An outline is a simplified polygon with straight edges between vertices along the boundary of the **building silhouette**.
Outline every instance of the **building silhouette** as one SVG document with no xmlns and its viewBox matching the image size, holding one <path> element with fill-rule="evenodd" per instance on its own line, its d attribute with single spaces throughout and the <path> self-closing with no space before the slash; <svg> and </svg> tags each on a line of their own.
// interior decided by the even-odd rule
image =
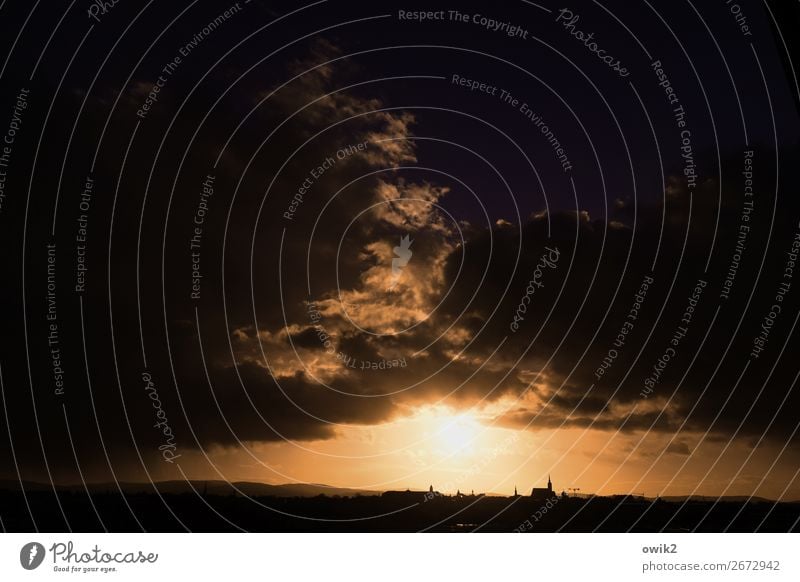
<svg viewBox="0 0 800 582">
<path fill-rule="evenodd" d="M 550 499 L 557 496 L 556 495 L 553 490 L 552 483 L 548 474 L 548 482 L 546 488 L 541 488 L 533 487 L 531 493 L 531 498 L 542 500 Z"/>
</svg>

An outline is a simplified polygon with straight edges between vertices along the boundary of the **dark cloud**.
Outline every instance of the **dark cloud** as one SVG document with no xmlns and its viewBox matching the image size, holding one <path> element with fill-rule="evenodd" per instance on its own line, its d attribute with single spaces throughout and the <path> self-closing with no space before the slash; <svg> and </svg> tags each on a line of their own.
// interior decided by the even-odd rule
<svg viewBox="0 0 800 582">
<path fill-rule="evenodd" d="M 672 442 L 667 446 L 666 452 L 681 455 L 690 455 L 691 451 L 688 444 L 684 442 Z"/>
</svg>

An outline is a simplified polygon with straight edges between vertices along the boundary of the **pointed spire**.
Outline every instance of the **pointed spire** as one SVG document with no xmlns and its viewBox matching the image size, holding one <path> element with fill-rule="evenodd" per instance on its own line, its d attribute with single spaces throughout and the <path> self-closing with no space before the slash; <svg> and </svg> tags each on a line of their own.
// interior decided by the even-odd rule
<svg viewBox="0 0 800 582">
<path fill-rule="evenodd" d="M 548 474 L 548 489 L 552 491 L 552 483 L 550 478 L 550 474 Z"/>
</svg>

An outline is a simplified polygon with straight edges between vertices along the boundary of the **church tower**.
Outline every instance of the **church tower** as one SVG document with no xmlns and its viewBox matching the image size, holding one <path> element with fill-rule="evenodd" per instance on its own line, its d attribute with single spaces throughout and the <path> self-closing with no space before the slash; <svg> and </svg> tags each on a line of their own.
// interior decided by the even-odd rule
<svg viewBox="0 0 800 582">
<path fill-rule="evenodd" d="M 549 473 L 548 478 L 547 487 L 542 488 L 534 487 L 531 491 L 531 497 L 537 499 L 544 500 L 551 499 L 554 495 L 552 482 Z"/>
</svg>

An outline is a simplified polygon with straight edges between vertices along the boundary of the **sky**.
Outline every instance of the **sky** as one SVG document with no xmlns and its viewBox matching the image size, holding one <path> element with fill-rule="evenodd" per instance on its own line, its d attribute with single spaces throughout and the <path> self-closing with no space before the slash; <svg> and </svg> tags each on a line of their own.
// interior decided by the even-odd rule
<svg viewBox="0 0 800 582">
<path fill-rule="evenodd" d="M 3 269 L 2 397 L 0 479 L 65 483 L 180 479 L 322 483 L 337 487 L 514 493 L 552 481 L 557 490 L 658 495 L 755 495 L 776 499 L 800 499 L 796 338 L 800 284 L 789 269 L 800 228 L 796 168 L 800 115 L 787 57 L 763 4 L 743 1 L 747 31 L 724 4 L 573 2 L 569 7 L 521 2 L 458 4 L 467 22 L 449 16 L 421 22 L 400 15 L 423 7 L 322 2 L 305 8 L 257 1 L 229 5 L 209 2 L 147 7 L 121 3 L 97 19 L 55 6 L 36 11 L 4 67 L 0 122 L 12 115 L 20 89 L 31 91 L 8 170 L 0 221 Z M 10 1 L 1 22 L 6 55 L 30 7 Z M 598 57 L 598 49 L 625 64 L 625 77 Z"/>
</svg>

